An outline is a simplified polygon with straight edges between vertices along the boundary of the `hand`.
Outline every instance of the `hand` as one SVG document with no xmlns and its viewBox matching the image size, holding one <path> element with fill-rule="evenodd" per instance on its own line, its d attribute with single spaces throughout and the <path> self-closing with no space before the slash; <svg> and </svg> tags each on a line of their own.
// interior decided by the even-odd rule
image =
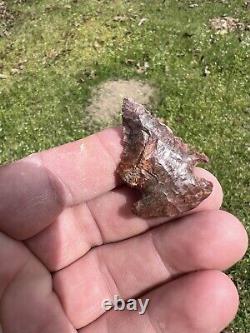
<svg viewBox="0 0 250 333">
<path fill-rule="evenodd" d="M 231 280 L 220 271 L 227 269 L 243 256 L 247 247 L 247 234 L 237 218 L 219 209 L 222 201 L 222 190 L 217 180 L 207 171 L 196 167 L 195 173 L 214 182 L 214 192 L 197 208 L 175 221 L 167 221 L 163 218 L 145 220 L 133 215 L 130 209 L 136 195 L 133 190 L 119 184 L 115 172 L 121 154 L 120 133 L 119 129 L 108 129 L 90 137 L 30 156 L 14 163 L 0 168 L 0 321 L 4 333 L 122 333 L 219 333 L 235 316 L 238 305 L 238 294 Z M 113 295 L 119 295 L 125 299 L 138 296 L 150 299 L 146 313 L 141 316 L 135 311 L 109 311 L 105 313 L 101 305 L 103 300 L 109 298 L 113 299 Z"/>
</svg>

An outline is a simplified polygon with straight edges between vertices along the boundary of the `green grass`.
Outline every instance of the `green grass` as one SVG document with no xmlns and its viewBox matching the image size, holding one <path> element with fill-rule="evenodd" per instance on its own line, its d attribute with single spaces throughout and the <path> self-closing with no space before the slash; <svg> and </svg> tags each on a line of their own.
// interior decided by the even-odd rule
<svg viewBox="0 0 250 333">
<path fill-rule="evenodd" d="M 240 0 L 222 1 L 197 0 L 198 7 L 190 8 L 191 1 L 185 0 L 153 1 L 41 0 L 24 1 L 8 1 L 9 10 L 13 12 L 15 20 L 7 25 L 8 35 L 0 38 L 0 73 L 5 75 L 7 79 L 0 79 L 0 162 L 5 163 L 22 157 L 30 153 L 83 137 L 97 130 L 97 126 L 85 112 L 92 88 L 104 80 L 138 78 L 149 82 L 157 88 L 159 92 L 155 107 L 159 116 L 164 117 L 171 128 L 188 142 L 204 151 L 212 159 L 209 168 L 219 179 L 224 189 L 225 196 L 224 207 L 240 218 L 248 229 L 250 228 L 249 211 L 249 149 L 250 129 L 249 125 L 250 107 L 249 83 L 250 63 L 250 33 L 246 31 L 234 32 L 222 36 L 216 34 L 209 29 L 209 19 L 221 15 L 233 16 L 244 22 L 249 21 L 249 12 Z M 244 260 L 233 268 L 230 272 L 239 289 L 241 297 L 241 305 L 239 313 L 232 327 L 232 332 L 250 333 L 250 257 L 249 252 Z M 149 65 L 148 71 L 141 74 L 137 73 L 135 64 L 140 61 L 141 65 L 146 61 Z M 142 25 L 138 25 L 142 17 L 146 19 Z M 205 68 L 209 69 L 209 75 L 204 76 Z M 136 63 L 128 64 L 127 59 L 132 59 Z M 117 16 L 123 17 L 120 21 Z"/>
</svg>

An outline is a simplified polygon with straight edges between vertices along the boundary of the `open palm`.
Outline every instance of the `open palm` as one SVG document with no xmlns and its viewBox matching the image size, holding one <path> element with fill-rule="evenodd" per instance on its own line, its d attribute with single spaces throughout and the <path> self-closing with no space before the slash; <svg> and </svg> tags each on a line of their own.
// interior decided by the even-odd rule
<svg viewBox="0 0 250 333">
<path fill-rule="evenodd" d="M 128 333 L 218 333 L 234 318 L 238 305 L 238 294 L 230 279 L 220 271 L 227 269 L 242 257 L 247 247 L 247 236 L 243 227 L 235 217 L 219 209 L 222 201 L 222 190 L 217 180 L 207 171 L 196 168 L 195 173 L 214 182 L 214 192 L 197 208 L 175 221 L 167 221 L 163 218 L 145 220 L 132 214 L 130 208 L 137 195 L 134 191 L 120 184 L 115 173 L 122 149 L 120 141 L 120 129 L 108 129 L 88 138 L 30 156 L 0 169 L 0 322 L 4 333 Z M 146 314 L 140 315 L 133 311 L 109 311 L 104 313 L 102 302 L 106 298 L 113 299 L 114 294 L 126 299 L 133 297 L 150 298 Z"/>
</svg>

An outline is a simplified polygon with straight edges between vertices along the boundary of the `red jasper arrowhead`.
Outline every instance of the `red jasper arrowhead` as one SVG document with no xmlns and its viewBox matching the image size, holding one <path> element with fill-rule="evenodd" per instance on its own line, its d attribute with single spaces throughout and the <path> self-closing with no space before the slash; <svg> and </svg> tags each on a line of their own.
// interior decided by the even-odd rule
<svg viewBox="0 0 250 333">
<path fill-rule="evenodd" d="M 207 156 L 191 149 L 183 142 L 181 138 L 176 137 L 168 127 L 161 123 L 145 109 L 145 107 L 129 99 L 124 99 L 122 108 L 123 120 L 123 150 L 120 162 L 117 169 L 117 172 L 125 183 L 131 187 L 139 189 L 142 194 L 142 198 L 133 205 L 132 210 L 135 214 L 145 218 L 165 216 L 168 217 L 176 217 L 183 213 L 192 209 L 197 206 L 210 195 L 213 186 L 211 182 L 205 179 L 196 177 L 193 173 L 194 166 L 199 162 L 208 162 Z"/>
</svg>

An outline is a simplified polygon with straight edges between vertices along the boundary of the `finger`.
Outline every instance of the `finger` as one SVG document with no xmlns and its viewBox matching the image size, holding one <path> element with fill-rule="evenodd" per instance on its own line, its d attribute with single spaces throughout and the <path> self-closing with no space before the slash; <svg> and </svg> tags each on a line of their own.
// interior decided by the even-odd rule
<svg viewBox="0 0 250 333">
<path fill-rule="evenodd" d="M 138 312 L 130 311 L 110 311 L 93 323 L 79 331 L 79 333 L 117 333 L 137 332 L 158 333 L 166 332 L 171 333 L 220 333 L 235 317 L 238 307 L 238 294 L 236 288 L 228 277 L 221 272 L 213 271 L 204 271 L 189 274 L 167 284 L 145 295 L 143 299 L 149 299 L 149 305 L 146 313 L 140 316 Z"/>
<path fill-rule="evenodd" d="M 48 333 L 60 332 L 61 333 L 76 333 L 76 331 L 66 317 L 64 313 L 57 297 L 53 291 L 51 276 L 47 270 L 42 265 L 27 249 L 23 244 L 13 240 L 1 233 L 0 234 L 0 260 L 1 264 L 0 269 L 0 319 L 2 328 L 4 333 L 37 333 L 41 332 Z"/>
<path fill-rule="evenodd" d="M 33 253 L 42 260 L 49 270 L 55 271 L 67 266 L 84 255 L 91 247 L 132 237 L 141 233 L 166 221 L 166 218 L 150 219 L 144 219 L 132 214 L 131 207 L 136 198 L 136 192 L 124 186 L 109 192 L 93 200 L 83 204 L 69 208 L 60 215 L 56 222 L 43 231 L 26 242 Z M 195 168 L 195 174 L 199 177 L 205 178 L 213 183 L 213 190 L 210 196 L 191 212 L 196 212 L 220 208 L 223 196 L 221 187 L 218 181 L 212 174 L 205 170 L 200 168 Z"/>
<path fill-rule="evenodd" d="M 116 185 L 115 169 L 119 161 L 119 157 L 122 149 L 120 142 L 120 129 L 108 129 L 101 132 L 81 140 L 32 155 L 14 163 L 0 168 L 0 212 L 1 220 L 0 229 L 11 236 L 21 240 L 32 236 L 45 228 L 52 223 L 65 206 L 70 206 L 78 204 L 85 200 L 89 200 L 102 193 L 113 189 Z"/>
<path fill-rule="evenodd" d="M 143 293 L 147 290 L 187 272 L 204 269 L 226 269 L 240 259 L 246 251 L 247 245 L 247 236 L 243 227 L 235 217 L 223 211 L 212 211 L 208 212 L 201 212 L 184 217 L 178 221 L 168 223 L 153 229 L 142 235 L 120 242 L 96 248 L 74 263 L 55 274 L 55 289 L 69 318 L 77 328 L 85 326 L 103 313 L 101 306 L 102 300 L 117 295 L 127 298 Z M 85 296 L 79 299 L 79 295 Z M 90 284 L 94 288 L 89 288 Z"/>
</svg>

